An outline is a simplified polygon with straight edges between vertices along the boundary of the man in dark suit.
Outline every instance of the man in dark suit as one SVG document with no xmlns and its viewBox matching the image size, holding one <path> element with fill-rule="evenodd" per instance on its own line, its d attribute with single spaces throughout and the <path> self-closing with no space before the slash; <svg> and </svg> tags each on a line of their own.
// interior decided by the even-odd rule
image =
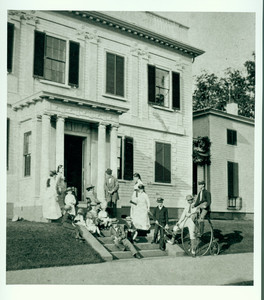
<svg viewBox="0 0 264 300">
<path fill-rule="evenodd" d="M 153 215 L 153 217 L 155 221 L 155 226 L 153 239 L 151 243 L 155 243 L 157 239 L 158 233 L 160 230 L 160 236 L 159 247 L 163 252 L 165 249 L 164 231 L 164 227 L 165 229 L 169 229 L 168 222 L 168 210 L 163 204 L 164 199 L 162 198 L 158 198 L 157 201 L 158 205 L 159 204 L 155 209 Z"/>
<path fill-rule="evenodd" d="M 112 174 L 112 170 L 108 168 L 105 173 L 106 173 L 104 189 L 105 191 L 105 196 L 107 203 L 107 210 L 111 218 L 116 217 L 116 205 L 117 201 L 119 198 L 118 192 L 119 186 L 117 178 L 115 178 Z"/>
<path fill-rule="evenodd" d="M 205 216 L 209 216 L 211 209 L 211 193 L 206 190 L 205 187 L 205 180 L 204 182 L 203 180 L 198 182 L 199 190 L 196 200 L 193 206 L 199 209 L 199 215 L 198 222 L 200 225 L 200 235 L 202 235 L 204 230 L 204 220 Z"/>
</svg>

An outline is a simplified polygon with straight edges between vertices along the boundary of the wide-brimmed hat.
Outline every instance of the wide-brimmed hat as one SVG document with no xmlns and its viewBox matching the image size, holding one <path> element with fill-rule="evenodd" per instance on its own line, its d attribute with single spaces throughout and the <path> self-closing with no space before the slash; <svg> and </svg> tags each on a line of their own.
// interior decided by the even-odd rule
<svg viewBox="0 0 264 300">
<path fill-rule="evenodd" d="M 66 192 L 72 191 L 73 190 L 72 187 L 68 187 L 66 190 Z"/>
<path fill-rule="evenodd" d="M 158 204 L 159 203 L 163 203 L 164 199 L 160 197 L 158 198 L 157 199 Z"/>
<path fill-rule="evenodd" d="M 202 180 L 198 182 L 198 185 L 205 185 L 205 181 L 203 180 Z"/>
<path fill-rule="evenodd" d="M 50 173 L 49 173 L 52 178 L 54 175 L 56 175 L 57 171 L 56 173 L 56 170 L 50 170 Z"/>
<path fill-rule="evenodd" d="M 111 175 L 112 175 L 112 171 L 109 167 L 105 172 L 106 174 Z"/>
<path fill-rule="evenodd" d="M 90 205 L 93 206 L 97 206 L 100 202 L 99 203 L 95 201 L 91 201 Z"/>
<path fill-rule="evenodd" d="M 94 185 L 90 184 L 89 184 L 86 189 L 87 190 L 89 190 L 95 187 Z"/>
<path fill-rule="evenodd" d="M 126 219 L 126 221 L 132 221 L 132 218 L 129 216 L 127 216 Z"/>
<path fill-rule="evenodd" d="M 144 189 L 145 186 L 143 184 L 139 184 L 138 187 L 138 189 Z"/>
<path fill-rule="evenodd" d="M 194 199 L 192 195 L 187 195 L 186 197 L 186 201 L 189 201 Z"/>
<path fill-rule="evenodd" d="M 90 198 L 91 197 L 86 197 L 86 201 L 87 203 L 91 203 L 92 202 Z"/>
<path fill-rule="evenodd" d="M 116 218 L 114 218 L 110 220 L 111 224 L 116 224 L 120 221 Z"/>
</svg>

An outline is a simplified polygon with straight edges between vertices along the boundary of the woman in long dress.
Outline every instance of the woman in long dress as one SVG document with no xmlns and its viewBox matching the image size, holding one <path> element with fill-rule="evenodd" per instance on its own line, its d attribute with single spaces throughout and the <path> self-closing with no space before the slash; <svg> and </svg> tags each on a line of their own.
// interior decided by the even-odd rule
<svg viewBox="0 0 264 300">
<path fill-rule="evenodd" d="M 55 177 L 56 172 L 51 170 L 50 175 L 50 176 L 47 181 L 46 186 L 46 192 L 43 205 L 43 217 L 51 221 L 51 220 L 55 220 L 59 219 L 62 215 L 60 207 L 58 203 L 57 193 L 56 186 L 56 175 Z"/>
<path fill-rule="evenodd" d="M 138 197 L 138 187 L 140 184 L 143 185 L 143 183 L 141 179 L 141 177 L 139 173 L 134 173 L 133 178 L 134 176 L 134 188 L 132 196 L 132 200 L 133 199 Z M 131 204 L 130 213 L 130 215 L 131 217 L 134 213 L 134 209 L 135 205 Z"/>
<path fill-rule="evenodd" d="M 59 165 L 57 169 L 56 182 L 56 187 L 58 198 L 58 202 L 61 209 L 62 210 L 64 209 L 65 203 L 64 203 L 66 192 L 66 187 L 64 174 L 64 170 L 63 165 Z"/>
<path fill-rule="evenodd" d="M 131 217 L 134 225 L 137 229 L 144 230 L 149 230 L 150 226 L 150 222 L 148 214 L 150 209 L 150 203 L 148 195 L 146 194 L 144 189 L 144 185 L 140 184 L 138 186 L 138 194 L 137 198 L 135 193 L 134 195 L 131 202 L 134 207 L 133 210 Z"/>
</svg>

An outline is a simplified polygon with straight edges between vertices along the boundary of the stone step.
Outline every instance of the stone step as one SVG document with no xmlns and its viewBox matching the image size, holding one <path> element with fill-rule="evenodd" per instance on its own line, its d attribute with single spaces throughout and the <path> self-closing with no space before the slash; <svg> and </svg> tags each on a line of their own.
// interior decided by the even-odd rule
<svg viewBox="0 0 264 300">
<path fill-rule="evenodd" d="M 138 244 L 134 244 L 135 248 L 138 250 L 152 250 L 159 249 L 159 245 L 158 244 L 144 243 L 136 243 Z M 119 251 L 119 249 L 113 244 L 104 244 L 104 247 L 109 251 Z"/>
<path fill-rule="evenodd" d="M 150 243 L 152 239 L 152 237 L 151 236 L 147 236 L 145 237 L 137 237 L 136 241 L 138 242 L 136 243 Z M 113 242 L 111 237 L 98 237 L 96 238 L 104 244 L 112 244 Z"/>
<path fill-rule="evenodd" d="M 162 251 L 159 249 L 154 249 L 150 250 L 143 250 L 139 251 L 140 254 L 142 258 L 151 257 L 155 257 L 168 256 L 168 252 L 166 251 Z M 113 255 L 114 259 L 126 259 L 131 258 L 133 257 L 130 251 L 112 251 L 114 252 L 109 252 Z"/>
</svg>

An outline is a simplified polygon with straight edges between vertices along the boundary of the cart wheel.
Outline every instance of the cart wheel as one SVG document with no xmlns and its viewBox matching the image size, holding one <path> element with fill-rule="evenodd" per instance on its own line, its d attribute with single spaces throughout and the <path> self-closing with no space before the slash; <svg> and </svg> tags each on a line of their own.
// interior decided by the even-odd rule
<svg viewBox="0 0 264 300">
<path fill-rule="evenodd" d="M 213 240 L 211 245 L 210 252 L 211 255 L 215 255 L 215 256 L 219 254 L 220 250 L 220 248 L 219 243 L 215 240 Z"/>
</svg>

